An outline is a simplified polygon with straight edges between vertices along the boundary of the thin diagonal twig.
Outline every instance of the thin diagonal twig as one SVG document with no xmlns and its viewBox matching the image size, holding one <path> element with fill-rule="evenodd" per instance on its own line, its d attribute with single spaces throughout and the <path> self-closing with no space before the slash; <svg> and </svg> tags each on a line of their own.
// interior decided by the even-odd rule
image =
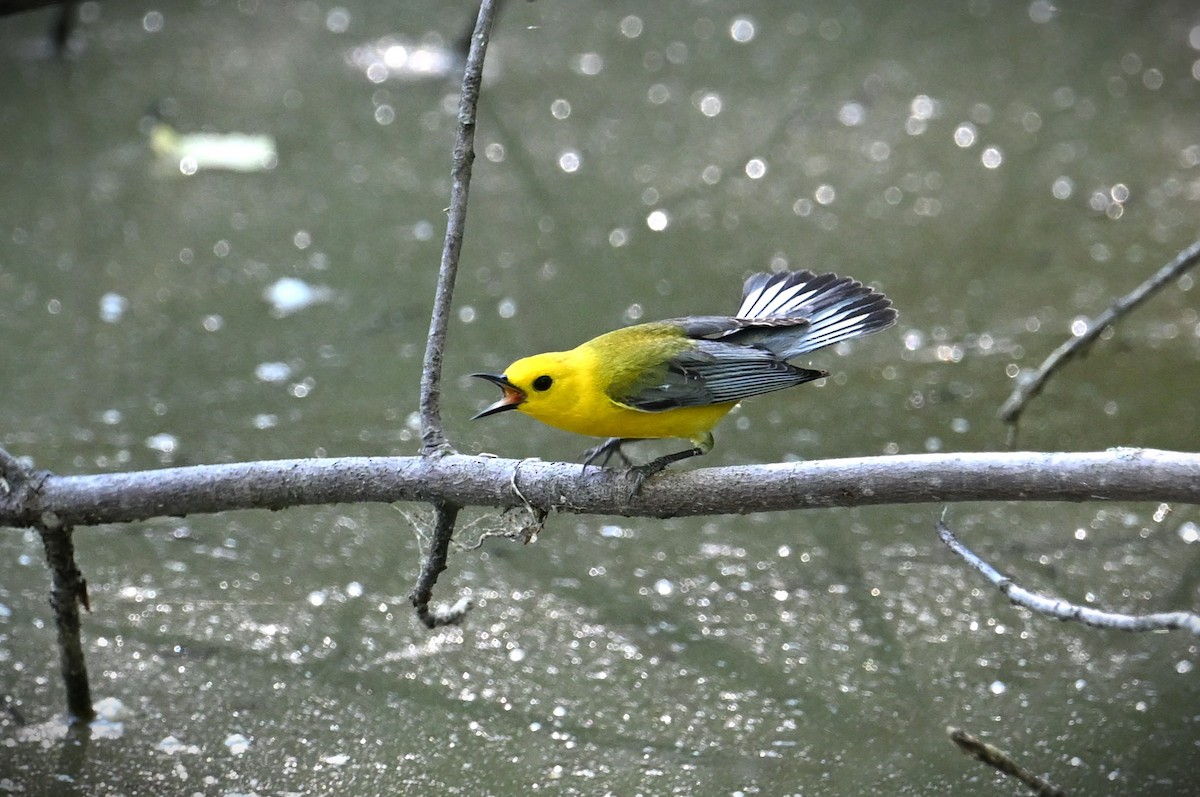
<svg viewBox="0 0 1200 797">
<path fill-rule="evenodd" d="M 1055 619 L 1077 621 L 1094 627 L 1130 631 L 1148 631 L 1184 629 L 1200 635 L 1200 615 L 1185 611 L 1168 612 L 1143 615 L 1132 615 L 1105 611 L 1077 605 L 1064 600 L 1050 597 L 1024 589 L 1002 574 L 961 543 L 943 521 L 939 520 L 936 525 L 939 536 L 946 545 L 979 572 L 1014 604 Z"/>
<path fill-rule="evenodd" d="M 1088 329 L 1081 335 L 1070 338 L 1053 351 L 1032 374 L 1019 378 L 1015 387 L 998 412 L 1001 421 L 1009 425 L 1009 447 L 1015 444 L 1017 423 L 1028 403 L 1041 392 L 1049 378 L 1071 359 L 1086 352 L 1106 328 L 1137 307 L 1170 282 L 1200 262 L 1200 240 L 1181 251 L 1170 261 L 1132 291 L 1118 299 L 1102 314 L 1088 323 Z"/>
<path fill-rule="evenodd" d="M 452 183 L 447 227 L 421 377 L 419 413 L 422 427 L 422 454 L 452 453 L 441 418 L 440 403 L 442 364 L 455 280 L 463 242 L 469 186 L 473 161 L 476 118 L 484 57 L 495 14 L 496 0 L 482 0 L 465 66 L 458 115 L 459 122 L 453 154 Z"/>
<path fill-rule="evenodd" d="M 947 729 L 950 738 L 963 753 L 971 756 L 1002 773 L 1019 780 L 1031 789 L 1037 797 L 1065 797 L 1065 792 L 1044 778 L 1023 767 L 1008 753 L 979 739 L 971 734 L 961 729 L 952 727 Z"/>
</svg>

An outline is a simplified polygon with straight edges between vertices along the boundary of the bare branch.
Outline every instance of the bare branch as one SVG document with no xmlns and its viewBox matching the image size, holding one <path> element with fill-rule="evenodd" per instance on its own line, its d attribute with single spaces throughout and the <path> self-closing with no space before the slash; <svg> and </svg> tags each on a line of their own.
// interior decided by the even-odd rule
<svg viewBox="0 0 1200 797">
<path fill-rule="evenodd" d="M 594 468 L 582 473 L 578 464 L 456 455 L 440 457 L 361 457 L 267 461 L 74 476 L 34 473 L 35 489 L 0 496 L 0 526 L 31 527 L 49 520 L 76 527 L 201 513 L 339 503 L 411 501 L 647 517 L 692 516 L 848 506 L 967 501 L 1069 501 L 1114 500 L 1200 503 L 1200 454 L 1147 449 L 1114 449 L 1100 452 L 1041 453 L 1037 452 L 948 453 L 840 459 L 701 469 L 660 474 L 648 480 L 638 494 L 632 497 L 624 470 Z M 520 468 L 520 495 L 513 489 Z"/>
<path fill-rule="evenodd" d="M 7 490 L 14 489 L 16 485 L 28 479 L 29 471 L 22 462 L 4 449 L 0 447 L 0 479 L 7 483 Z"/>
<path fill-rule="evenodd" d="M 452 184 L 447 226 L 421 376 L 419 405 L 422 433 L 422 452 L 424 456 L 453 454 L 453 449 L 446 436 L 440 412 L 442 366 L 455 281 L 463 243 L 470 181 L 474 156 L 474 135 L 484 59 L 498 0 L 482 0 L 467 53 L 460 96 L 458 126 L 452 160 Z M 410 598 L 421 621 L 429 628 L 460 622 L 470 608 L 470 603 L 461 601 L 448 611 L 434 612 L 429 607 L 434 587 L 440 575 L 446 568 L 448 550 L 460 506 L 452 502 L 435 500 L 436 520 L 428 554 Z"/>
<path fill-rule="evenodd" d="M 1024 768 L 1008 753 L 990 744 L 986 743 L 964 730 L 950 727 L 947 731 L 951 739 L 963 753 L 971 756 L 1003 773 L 1019 780 L 1031 789 L 1037 797 L 1065 797 L 1065 792 L 1045 779 Z"/>
<path fill-rule="evenodd" d="M 448 324 L 451 311 L 453 289 L 463 242 L 470 179 L 474 156 L 474 139 L 477 109 L 484 57 L 495 13 L 495 0 L 482 0 L 466 63 L 460 98 L 458 118 L 459 123 L 453 155 L 451 194 L 446 234 L 423 366 L 420 388 L 420 413 L 424 454 L 451 453 L 452 449 L 445 434 L 440 412 L 441 372 Z"/>
<path fill-rule="evenodd" d="M 1040 393 L 1051 376 L 1070 360 L 1085 353 L 1106 329 L 1141 304 L 1166 285 L 1200 261 L 1200 240 L 1176 254 L 1174 258 L 1132 291 L 1116 301 L 1103 313 L 1088 324 L 1088 329 L 1081 335 L 1070 338 L 1053 351 L 1032 374 L 1018 378 L 1016 385 L 998 412 L 1000 419 L 1009 425 L 1009 445 L 1015 441 L 1016 425 L 1027 404 Z"/>
<path fill-rule="evenodd" d="M 86 663 L 82 645 L 79 607 L 89 609 L 87 584 L 76 563 L 71 528 L 59 526 L 53 527 L 47 526 L 40 528 L 46 559 L 52 575 L 50 602 L 55 617 L 61 669 L 66 690 L 69 723 L 73 724 L 89 724 L 96 716 L 92 703 Z"/>
<path fill-rule="evenodd" d="M 464 600 L 447 610 L 434 611 L 429 608 L 433 590 L 439 576 L 446 568 L 449 545 L 452 538 L 459 507 L 451 504 L 436 504 L 436 519 L 434 532 L 430 540 L 430 548 L 416 586 L 410 595 L 410 599 L 421 621 L 430 629 L 461 622 L 472 606 L 469 600 Z"/>
<path fill-rule="evenodd" d="M 1055 619 L 1077 621 L 1094 627 L 1130 631 L 1174 630 L 1181 628 L 1200 635 L 1200 615 L 1185 611 L 1168 612 L 1145 615 L 1132 615 L 1110 612 L 1077 605 L 1063 600 L 1049 597 L 1024 589 L 1002 574 L 963 545 L 942 520 L 936 523 L 939 536 L 945 544 L 992 583 L 1014 604 Z"/>
</svg>

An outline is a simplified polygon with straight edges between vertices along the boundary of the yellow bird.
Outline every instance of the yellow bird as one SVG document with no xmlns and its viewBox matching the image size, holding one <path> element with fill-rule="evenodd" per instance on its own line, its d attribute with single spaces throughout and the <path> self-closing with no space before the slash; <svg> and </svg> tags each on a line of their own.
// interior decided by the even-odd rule
<svg viewBox="0 0 1200 797">
<path fill-rule="evenodd" d="M 898 314 L 887 297 L 851 278 L 805 271 L 754 274 L 744 284 L 741 306 L 733 316 L 692 316 L 640 324 L 603 334 L 567 351 L 538 354 L 515 361 L 501 374 L 471 374 L 500 386 L 503 397 L 474 416 L 474 420 L 514 408 L 549 425 L 578 434 L 609 438 L 585 453 L 584 467 L 598 460 L 605 465 L 614 454 L 630 464 L 620 446 L 640 439 L 685 438 L 694 446 L 634 468 L 643 479 L 674 462 L 709 452 L 715 443 L 710 429 L 742 399 L 826 377 L 828 372 L 794 366 L 788 360 L 838 342 L 880 331 L 894 324 Z"/>
</svg>

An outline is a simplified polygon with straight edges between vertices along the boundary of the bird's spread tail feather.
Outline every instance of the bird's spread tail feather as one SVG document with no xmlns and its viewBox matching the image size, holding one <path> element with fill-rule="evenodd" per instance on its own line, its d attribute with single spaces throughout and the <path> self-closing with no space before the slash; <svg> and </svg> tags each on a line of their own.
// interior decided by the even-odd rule
<svg viewBox="0 0 1200 797">
<path fill-rule="evenodd" d="M 764 347 L 784 360 L 842 341 L 879 331 L 893 325 L 898 315 L 887 297 L 856 280 L 830 273 L 818 275 L 807 270 L 776 274 L 760 273 L 752 276 L 745 283 L 742 303 L 736 316 L 739 320 L 758 322 L 730 336 Z M 808 323 L 795 323 L 802 318 Z"/>
</svg>

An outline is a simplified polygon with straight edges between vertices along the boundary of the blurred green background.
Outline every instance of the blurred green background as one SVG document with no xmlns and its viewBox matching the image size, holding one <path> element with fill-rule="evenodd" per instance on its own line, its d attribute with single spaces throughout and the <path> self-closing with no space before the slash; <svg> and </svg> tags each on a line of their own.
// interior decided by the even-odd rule
<svg viewBox="0 0 1200 797">
<path fill-rule="evenodd" d="M 446 602 L 469 593 L 478 605 L 464 626 L 430 633 L 417 623 L 406 598 L 419 566 L 423 507 L 338 506 L 178 519 L 82 530 L 75 536 L 94 611 L 83 622 L 94 691 L 108 716 L 85 747 L 61 746 L 63 701 L 40 542 L 33 532 L 0 530 L 0 791 L 37 795 L 338 794 L 791 795 L 1016 793 L 1016 787 L 954 750 L 944 727 L 957 724 L 1012 751 L 1073 794 L 1178 795 L 1200 792 L 1198 642 L 1180 633 L 1131 636 L 1051 622 L 1012 608 L 939 545 L 933 527 L 940 505 L 654 521 L 558 515 L 529 547 L 496 540 L 454 555 L 437 595 Z M 514 414 L 469 422 L 495 390 L 467 376 L 637 320 L 734 310 L 747 273 L 780 266 L 845 272 L 887 291 L 902 313 L 897 329 L 810 358 L 832 379 L 748 402 L 720 426 L 705 466 L 888 453 L 999 450 L 1005 431 L 994 415 L 1017 375 L 1200 233 L 1200 13 L 1192 2 L 662 3 L 538 1 L 505 6 L 488 53 L 467 234 L 446 361 L 445 418 L 458 450 L 573 461 L 592 443 Z M 475 17 L 471 3 L 123 2 L 83 2 L 61 58 L 51 48 L 52 10 L 0 18 L 0 446 L 62 474 L 286 457 L 417 453 L 413 411 L 445 219 L 457 95 L 452 49 Z M 979 504 L 951 506 L 948 520 L 967 543 L 1029 588 L 1132 613 L 1200 605 L 1200 513 L 1191 506 Z M 1192 277 L 1182 278 L 1064 372 L 1026 414 L 1020 444 L 1029 449 L 1199 448 L 1200 325 Z M 153 110 L 180 132 L 270 134 L 279 163 L 267 172 L 181 171 L 149 150 Z M 502 521 L 473 510 L 458 535 L 468 544 Z"/>
</svg>

